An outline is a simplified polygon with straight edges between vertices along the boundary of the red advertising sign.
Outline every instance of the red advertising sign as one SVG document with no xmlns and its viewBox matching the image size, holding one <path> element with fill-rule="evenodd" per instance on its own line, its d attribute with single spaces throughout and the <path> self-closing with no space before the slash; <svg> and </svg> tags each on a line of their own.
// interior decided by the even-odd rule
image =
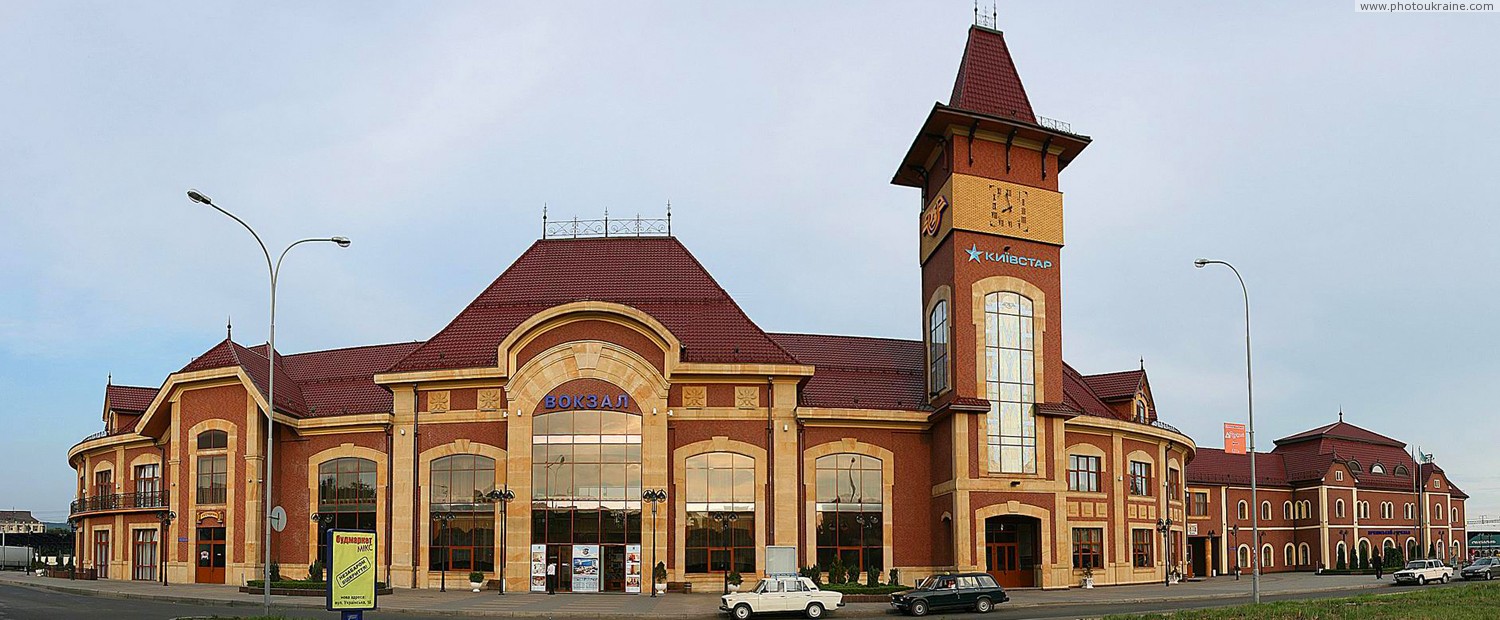
<svg viewBox="0 0 1500 620">
<path fill-rule="evenodd" d="M 1227 454 L 1246 454 L 1246 427 L 1242 424 L 1237 424 L 1225 423 L 1223 436 L 1224 438 L 1224 449 Z"/>
</svg>

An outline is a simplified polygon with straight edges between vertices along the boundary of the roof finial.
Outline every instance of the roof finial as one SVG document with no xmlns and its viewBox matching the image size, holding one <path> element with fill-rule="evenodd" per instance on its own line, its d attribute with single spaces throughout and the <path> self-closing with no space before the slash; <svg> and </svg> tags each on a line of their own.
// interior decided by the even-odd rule
<svg viewBox="0 0 1500 620">
<path fill-rule="evenodd" d="M 112 373 L 108 373 L 110 374 L 107 374 L 107 386 L 112 385 Z"/>
<path fill-rule="evenodd" d="M 1144 371 L 1144 360 L 1143 356 L 1141 357 L 1140 358 L 1140 370 Z"/>
<path fill-rule="evenodd" d="M 232 315 L 227 317 L 226 328 L 226 340 L 232 341 Z"/>
<path fill-rule="evenodd" d="M 544 200 L 543 212 L 542 217 L 542 238 L 545 239 L 547 238 L 547 204 Z"/>
<path fill-rule="evenodd" d="M 1339 422 L 1342 423 L 1343 421 L 1344 416 L 1341 405 L 1339 407 L 1338 414 Z"/>
<path fill-rule="evenodd" d="M 671 237 L 671 228 L 672 218 L 671 201 L 669 197 L 666 204 L 667 233 Z"/>
</svg>

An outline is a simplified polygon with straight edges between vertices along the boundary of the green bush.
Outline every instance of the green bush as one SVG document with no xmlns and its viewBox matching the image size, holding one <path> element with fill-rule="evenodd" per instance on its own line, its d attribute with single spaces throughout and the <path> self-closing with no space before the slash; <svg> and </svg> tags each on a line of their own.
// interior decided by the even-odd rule
<svg viewBox="0 0 1500 620">
<path fill-rule="evenodd" d="M 839 585 L 845 583 L 845 571 L 840 559 L 836 558 L 832 562 L 828 567 L 828 583 L 831 585 Z"/>
<path fill-rule="evenodd" d="M 1348 564 L 1346 558 L 1346 551 L 1340 548 L 1337 553 L 1336 570 L 1343 571 L 1348 570 Z"/>
<path fill-rule="evenodd" d="M 737 586 L 741 585 L 743 582 L 743 576 L 737 571 L 731 571 L 726 577 L 727 583 Z"/>
<path fill-rule="evenodd" d="M 270 566 L 270 578 L 273 583 L 280 581 L 282 581 L 281 569 L 279 563 L 273 562 Z"/>
<path fill-rule="evenodd" d="M 899 585 L 877 585 L 873 586 L 854 583 L 855 584 L 831 584 L 820 587 L 821 589 L 838 592 L 848 595 L 861 594 L 886 594 L 903 591 L 909 589 L 908 587 Z"/>
<path fill-rule="evenodd" d="M 890 568 L 889 573 L 888 584 L 893 585 L 899 585 L 900 583 L 898 569 L 894 568 Z"/>
<path fill-rule="evenodd" d="M 822 586 L 822 572 L 818 565 L 815 564 L 811 566 L 803 567 L 798 571 L 800 576 L 810 579 L 815 584 Z"/>
<path fill-rule="evenodd" d="M 485 583 L 485 577 L 484 573 L 477 571 L 470 572 L 468 577 L 470 583 Z"/>
<path fill-rule="evenodd" d="M 879 581 L 880 571 L 880 567 L 871 564 L 867 569 L 866 578 L 866 585 L 872 587 L 880 585 Z"/>
<path fill-rule="evenodd" d="M 309 565 L 307 581 L 311 581 L 320 582 L 324 580 L 324 568 L 320 561 L 316 560 Z"/>
</svg>

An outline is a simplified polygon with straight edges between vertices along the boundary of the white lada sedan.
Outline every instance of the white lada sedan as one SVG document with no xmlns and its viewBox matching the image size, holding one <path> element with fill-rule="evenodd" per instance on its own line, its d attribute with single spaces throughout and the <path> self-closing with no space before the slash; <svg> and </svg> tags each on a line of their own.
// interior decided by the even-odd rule
<svg viewBox="0 0 1500 620">
<path fill-rule="evenodd" d="M 809 578 L 790 576 L 766 577 L 751 590 L 728 594 L 721 597 L 720 610 L 730 613 L 735 620 L 745 620 L 753 614 L 784 612 L 799 612 L 812 619 L 821 618 L 826 611 L 844 606 L 842 593 L 821 590 Z"/>
</svg>

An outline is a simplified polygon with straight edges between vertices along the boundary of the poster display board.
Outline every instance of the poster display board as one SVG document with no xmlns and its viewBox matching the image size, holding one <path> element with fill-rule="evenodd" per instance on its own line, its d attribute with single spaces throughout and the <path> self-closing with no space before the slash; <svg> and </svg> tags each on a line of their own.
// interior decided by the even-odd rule
<svg viewBox="0 0 1500 620">
<path fill-rule="evenodd" d="M 547 588 L 546 565 L 546 544 L 531 544 L 530 549 L 530 592 L 545 592 Z"/>
<path fill-rule="evenodd" d="M 641 544 L 636 544 L 626 545 L 625 568 L 625 592 L 630 593 L 641 593 L 642 583 Z"/>
<path fill-rule="evenodd" d="M 572 558 L 572 578 L 571 591 L 576 592 L 599 592 L 600 566 L 599 545 L 573 545 Z"/>
<path fill-rule="evenodd" d="M 1228 454 L 1246 454 L 1246 426 L 1242 424 L 1224 423 L 1224 451 Z"/>
<path fill-rule="evenodd" d="M 331 529 L 326 534 L 330 560 L 326 590 L 326 609 L 333 611 L 349 611 L 372 610 L 377 607 L 376 578 L 376 532 L 367 531 Z"/>
</svg>

